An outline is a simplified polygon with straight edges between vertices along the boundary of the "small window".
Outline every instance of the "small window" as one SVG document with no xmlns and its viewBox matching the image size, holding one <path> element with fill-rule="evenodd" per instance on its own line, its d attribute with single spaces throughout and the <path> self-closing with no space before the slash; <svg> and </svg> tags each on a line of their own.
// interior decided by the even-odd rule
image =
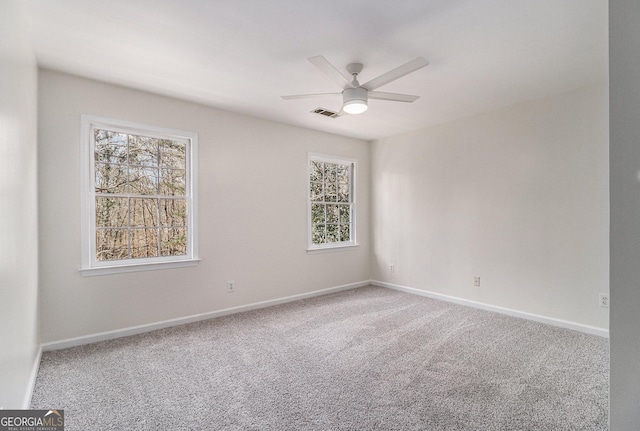
<svg viewBox="0 0 640 431">
<path fill-rule="evenodd" d="M 309 193 L 308 197 L 309 207 L 309 220 L 308 247 L 309 251 L 352 246 L 356 246 L 355 205 L 355 180 L 356 160 L 335 157 L 309 154 Z"/>
<path fill-rule="evenodd" d="M 83 168 L 83 270 L 93 273 L 117 272 L 193 264 L 197 261 L 194 172 L 197 134 L 96 117 L 82 116 Z"/>
</svg>

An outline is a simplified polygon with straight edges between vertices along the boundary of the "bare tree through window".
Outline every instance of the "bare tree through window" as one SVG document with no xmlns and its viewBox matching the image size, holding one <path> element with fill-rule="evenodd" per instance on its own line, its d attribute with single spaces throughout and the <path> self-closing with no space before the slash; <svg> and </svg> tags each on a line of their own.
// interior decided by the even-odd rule
<svg viewBox="0 0 640 431">
<path fill-rule="evenodd" d="M 342 244 L 353 243 L 354 237 L 353 202 L 354 202 L 353 177 L 355 166 L 353 162 L 326 159 L 316 157 L 309 160 L 310 211 L 311 223 L 310 239 L 312 247 L 320 247 L 335 244 Z"/>
<path fill-rule="evenodd" d="M 94 132 L 96 251 L 96 261 L 104 261 L 166 256 L 179 256 L 187 254 L 187 196 L 186 192 L 187 178 L 187 143 L 183 141 L 144 136 L 96 128 Z"/>
</svg>

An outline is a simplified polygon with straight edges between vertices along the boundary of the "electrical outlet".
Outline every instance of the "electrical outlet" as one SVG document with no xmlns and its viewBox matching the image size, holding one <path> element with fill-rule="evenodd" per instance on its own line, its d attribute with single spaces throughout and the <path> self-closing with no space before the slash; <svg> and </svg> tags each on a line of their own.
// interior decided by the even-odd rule
<svg viewBox="0 0 640 431">
<path fill-rule="evenodd" d="M 228 281 L 227 286 L 227 290 L 229 293 L 234 292 L 235 292 L 235 282 L 233 281 Z"/>
<path fill-rule="evenodd" d="M 390 273 L 395 273 L 395 266 L 394 264 L 390 264 Z"/>
<path fill-rule="evenodd" d="M 473 286 L 478 287 L 480 286 L 480 277 L 478 276 L 474 276 L 473 279 Z"/>
<path fill-rule="evenodd" d="M 599 306 L 603 308 L 609 308 L 609 294 L 605 294 L 601 293 L 599 295 Z"/>
</svg>

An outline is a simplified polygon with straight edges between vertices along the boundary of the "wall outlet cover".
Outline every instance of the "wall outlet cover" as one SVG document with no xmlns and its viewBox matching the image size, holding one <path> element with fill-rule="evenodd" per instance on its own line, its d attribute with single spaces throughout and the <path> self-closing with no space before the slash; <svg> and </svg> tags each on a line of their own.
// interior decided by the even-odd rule
<svg viewBox="0 0 640 431">
<path fill-rule="evenodd" d="M 600 295 L 599 293 L 599 306 L 603 308 L 609 308 L 609 294 L 605 294 L 601 293 Z"/>
</svg>

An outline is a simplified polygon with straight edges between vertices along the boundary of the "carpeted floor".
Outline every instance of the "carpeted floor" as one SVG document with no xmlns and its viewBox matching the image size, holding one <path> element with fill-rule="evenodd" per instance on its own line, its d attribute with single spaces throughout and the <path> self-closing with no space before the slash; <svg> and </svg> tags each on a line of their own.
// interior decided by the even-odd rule
<svg viewBox="0 0 640 431">
<path fill-rule="evenodd" d="M 66 431 L 107 430 L 539 430 L 607 430 L 608 415 L 608 339 L 377 287 L 366 287 L 330 295 L 90 345 L 44 353 L 32 401 L 32 409 L 65 409 Z"/>
</svg>

